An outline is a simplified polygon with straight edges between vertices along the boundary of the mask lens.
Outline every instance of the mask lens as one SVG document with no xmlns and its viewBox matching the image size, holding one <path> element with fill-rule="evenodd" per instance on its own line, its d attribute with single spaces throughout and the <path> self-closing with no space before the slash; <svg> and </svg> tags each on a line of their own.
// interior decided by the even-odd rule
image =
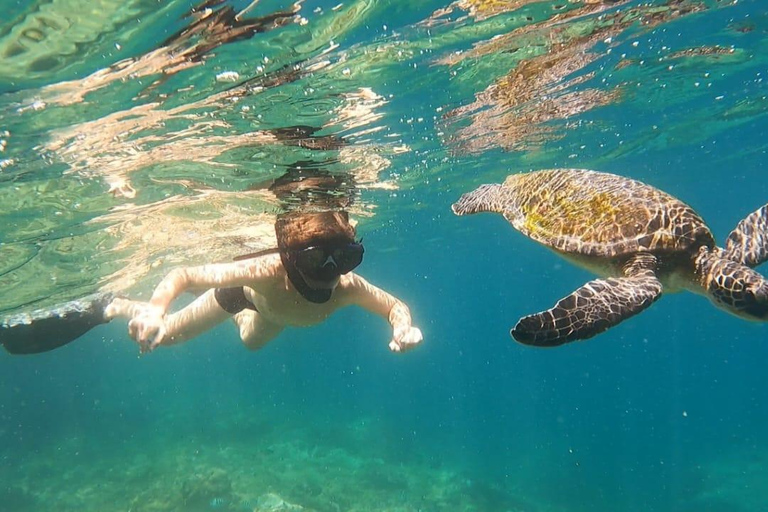
<svg viewBox="0 0 768 512">
<path fill-rule="evenodd" d="M 341 273 L 346 273 L 357 267 L 362 261 L 364 249 L 361 243 L 350 243 L 343 247 L 335 249 L 332 254 L 332 255 L 338 266 Z"/>
<path fill-rule="evenodd" d="M 296 253 L 297 260 L 296 263 L 302 270 L 307 270 L 320 268 L 324 264 L 327 259 L 326 251 L 321 247 L 309 247 Z"/>
<path fill-rule="evenodd" d="M 304 249 L 296 253 L 296 263 L 302 272 L 312 277 L 323 280 L 330 280 L 342 274 L 346 274 L 358 266 L 362 261 L 364 249 L 361 243 L 350 243 L 343 246 L 330 248 L 315 246 Z"/>
</svg>

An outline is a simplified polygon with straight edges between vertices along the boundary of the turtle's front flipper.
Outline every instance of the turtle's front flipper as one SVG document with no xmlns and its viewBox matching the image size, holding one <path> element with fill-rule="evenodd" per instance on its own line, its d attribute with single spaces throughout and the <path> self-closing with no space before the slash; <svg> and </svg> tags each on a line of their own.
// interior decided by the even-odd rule
<svg viewBox="0 0 768 512">
<path fill-rule="evenodd" d="M 39 310 L 26 314 L 18 314 L 0 321 L 0 343 L 10 354 L 31 354 L 49 351 L 75 340 L 97 325 L 108 322 L 103 312 L 114 297 L 109 293 L 97 293 L 50 309 Z"/>
<path fill-rule="evenodd" d="M 755 267 L 768 259 L 768 204 L 764 206 L 743 219 L 729 235 L 726 242 L 725 256 L 729 259 L 750 267 Z"/>
<path fill-rule="evenodd" d="M 662 285 L 652 272 L 648 272 L 641 275 L 617 278 L 598 279 L 589 282 L 568 296 L 562 299 L 552 309 L 522 318 L 511 331 L 511 335 L 520 343 L 543 347 L 555 347 L 572 341 L 590 338 L 616 325 L 649 307 L 662 294 Z"/>
</svg>

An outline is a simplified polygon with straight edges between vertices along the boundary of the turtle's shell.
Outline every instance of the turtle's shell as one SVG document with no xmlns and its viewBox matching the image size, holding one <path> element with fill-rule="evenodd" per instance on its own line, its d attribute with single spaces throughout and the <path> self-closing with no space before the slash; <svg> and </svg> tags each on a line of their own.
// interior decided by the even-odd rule
<svg viewBox="0 0 768 512">
<path fill-rule="evenodd" d="M 702 245 L 715 246 L 714 238 L 702 219 L 692 208 L 670 195 L 643 183 L 612 174 L 577 169 L 559 169 L 512 175 L 501 185 L 500 194 L 505 198 L 498 203 L 504 207 L 500 211 L 514 227 L 531 238 L 560 251 L 599 257 L 616 257 L 643 251 L 666 253 L 690 251 Z"/>
</svg>

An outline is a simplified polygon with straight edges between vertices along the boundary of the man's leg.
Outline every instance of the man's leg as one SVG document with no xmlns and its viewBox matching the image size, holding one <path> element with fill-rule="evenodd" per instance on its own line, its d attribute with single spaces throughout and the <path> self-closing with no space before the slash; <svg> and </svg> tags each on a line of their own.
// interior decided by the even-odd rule
<svg viewBox="0 0 768 512">
<path fill-rule="evenodd" d="M 270 341 L 280 334 L 284 327 L 280 325 L 272 323 L 264 319 L 258 312 L 248 309 L 246 309 L 234 315 L 233 319 L 239 329 L 241 339 L 246 347 L 251 350 L 257 350 L 263 347 Z"/>
<path fill-rule="evenodd" d="M 179 311 L 163 316 L 157 314 L 155 308 L 147 303 L 121 299 L 115 299 L 106 311 L 109 318 L 119 317 L 129 319 L 128 333 L 133 339 L 140 343 L 143 351 L 150 351 L 160 345 L 170 345 L 184 342 L 200 335 L 232 316 L 222 308 L 216 299 L 214 290 L 208 290 L 197 298 L 191 303 Z"/>
</svg>

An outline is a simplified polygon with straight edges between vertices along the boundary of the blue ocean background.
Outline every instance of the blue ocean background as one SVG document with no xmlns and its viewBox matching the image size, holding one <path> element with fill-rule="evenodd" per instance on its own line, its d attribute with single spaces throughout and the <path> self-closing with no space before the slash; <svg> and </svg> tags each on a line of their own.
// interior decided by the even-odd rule
<svg viewBox="0 0 768 512">
<path fill-rule="evenodd" d="M 417 25 L 447 2 L 372 2 L 369 17 L 335 41 L 343 51 L 385 41 L 418 43 L 428 50 L 396 66 L 384 63 L 362 75 L 388 102 L 380 110 L 385 131 L 367 136 L 376 143 L 392 138 L 411 149 L 395 155 L 386 174 L 399 180 L 397 190 L 362 188 L 361 199 L 375 205 L 373 217 L 359 217 L 358 234 L 365 239 L 365 260 L 356 272 L 405 301 L 424 336 L 423 345 L 404 355 L 389 352 L 390 328 L 384 320 L 350 307 L 311 329 L 289 329 L 258 353 L 243 349 L 234 326 L 227 323 L 193 341 L 140 356 L 122 320 L 97 327 L 72 344 L 48 353 L 24 357 L 0 356 L 0 511 L 290 510 L 347 511 L 629 511 L 740 512 L 768 510 L 768 342 L 766 327 L 727 315 L 692 293 L 667 294 L 647 311 L 593 339 L 546 351 L 515 344 L 508 332 L 520 316 L 545 309 L 593 277 L 512 229 L 499 215 L 453 216 L 450 206 L 463 193 L 516 172 L 558 167 L 589 168 L 641 180 L 672 194 L 696 208 L 721 243 L 741 218 L 768 202 L 768 86 L 768 6 L 760 0 L 706 3 L 707 10 L 669 21 L 647 32 L 633 25 L 612 38 L 619 43 L 577 73 L 595 73 L 586 85 L 607 90 L 625 81 L 634 83 L 620 101 L 547 123 L 561 137 L 523 149 L 492 147 L 462 152 L 452 141 L 458 130 L 441 113 L 470 103 L 506 69 L 434 66 L 432 59 L 493 37 L 488 21 L 456 20 L 455 41 L 429 52 L 430 35 Z M 54 82 L 81 78 L 118 60 L 106 52 L 39 76 L 2 82 L 0 129 L 10 129 L 8 156 L 17 162 L 0 172 L 2 194 L 15 194 L 13 187 L 34 179 L 22 167 L 32 161 L 37 175 L 54 181 L 67 164 L 38 161 L 35 150 L 50 130 L 109 113 L 139 94 L 131 82 L 96 92 L 99 100 L 87 108 L 61 107 L 71 117 L 30 123 L 20 110 L 27 93 Z M 677 71 L 660 62 L 622 75 L 615 67 L 621 58 L 651 60 L 662 51 L 711 46 L 736 47 L 744 57 L 734 63 L 691 59 Z M 177 16 L 195 4 L 174 1 L 164 27 L 159 21 L 139 31 L 121 55 L 144 55 L 182 25 Z M 219 69 L 207 62 L 187 78 L 209 84 Z M 260 44 L 258 36 L 215 55 L 225 60 Z M 549 13 L 547 2 L 510 10 L 509 16 Z M 302 5 L 311 25 L 313 8 L 330 13 L 335 1 Z M 3 246 L 21 242 L 7 222 Z M 474 23 L 486 28 L 483 37 L 458 29 Z M 25 12 L 22 3 L 3 2 L 11 14 Z M 651 5 L 631 1 L 620 9 Z M 728 28 L 750 23 L 745 33 Z M 0 293 L 10 304 L 13 291 Z M 257 8 L 278 8 L 278 1 Z"/>
</svg>

